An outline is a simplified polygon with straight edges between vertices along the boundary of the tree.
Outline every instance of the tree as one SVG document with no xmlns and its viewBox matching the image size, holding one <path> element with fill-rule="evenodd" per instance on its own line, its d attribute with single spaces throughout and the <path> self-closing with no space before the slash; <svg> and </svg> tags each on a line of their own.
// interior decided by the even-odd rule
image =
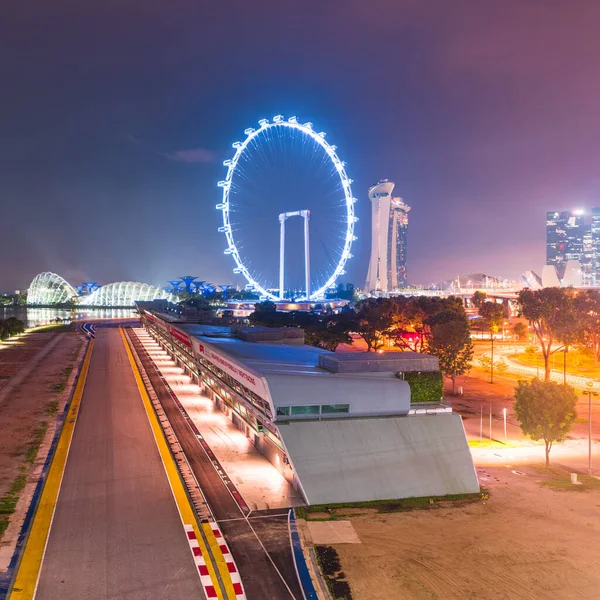
<svg viewBox="0 0 600 600">
<path fill-rule="evenodd" d="M 520 341 L 526 339 L 528 333 L 528 329 L 526 325 L 522 322 L 517 322 L 513 327 L 513 334 L 516 339 Z"/>
<path fill-rule="evenodd" d="M 452 296 L 447 298 L 429 297 L 420 296 L 410 298 L 400 297 L 394 298 L 397 308 L 391 333 L 395 336 L 395 345 L 407 350 L 418 352 L 426 352 L 432 335 L 432 325 L 438 314 L 443 313 L 452 313 L 453 318 L 462 319 L 466 318 L 462 299 Z"/>
<path fill-rule="evenodd" d="M 581 343 L 590 349 L 594 360 L 594 366 L 597 366 L 600 358 L 600 294 L 595 290 L 586 290 L 579 293 L 574 299 L 574 306 L 577 320 L 581 327 L 580 338 Z"/>
<path fill-rule="evenodd" d="M 367 298 L 359 304 L 357 312 L 357 332 L 367 344 L 367 351 L 377 350 L 383 343 L 383 337 L 389 334 L 394 321 L 394 317 L 397 311 L 397 307 L 394 301 L 386 298 Z"/>
<path fill-rule="evenodd" d="M 271 301 L 268 300 L 256 303 L 254 312 L 249 315 L 249 319 L 251 323 L 260 325 L 271 326 L 280 326 L 279 317 L 281 313 L 277 312 L 276 304 Z"/>
<path fill-rule="evenodd" d="M 493 334 L 499 330 L 502 324 L 504 317 L 504 308 L 502 304 L 490 301 L 485 301 L 480 305 L 478 313 L 482 320 L 483 327 L 490 333 L 490 338 L 492 338 Z"/>
<path fill-rule="evenodd" d="M 452 380 L 452 392 L 456 394 L 456 376 L 465 374 L 470 368 L 470 364 L 473 357 L 473 348 L 467 318 L 457 318 L 451 313 L 440 313 L 432 327 L 432 337 L 429 344 L 429 352 L 433 355 L 438 357 L 441 372 Z"/>
<path fill-rule="evenodd" d="M 546 381 L 542 382 L 537 378 L 530 382 L 519 381 L 515 393 L 515 399 L 514 408 L 516 416 L 519 421 L 522 432 L 535 440 L 543 439 L 545 443 L 546 461 L 546 466 L 549 467 L 549 456 L 553 443 L 563 441 L 568 434 L 577 415 L 576 411 L 577 397 L 573 388 L 565 384 L 560 385 L 554 382 Z"/>
<path fill-rule="evenodd" d="M 534 291 L 527 289 L 519 291 L 519 302 L 523 316 L 528 319 L 540 345 L 544 361 L 545 374 L 543 379 L 547 382 L 550 378 L 550 356 L 563 347 L 552 348 L 555 341 L 559 341 L 565 329 L 565 323 L 572 321 L 574 307 L 572 292 L 562 288 L 554 287 Z"/>
<path fill-rule="evenodd" d="M 471 298 L 471 301 L 473 305 L 477 308 L 479 308 L 484 302 L 487 296 L 487 294 L 478 290 L 473 293 L 473 294 Z"/>
<path fill-rule="evenodd" d="M 6 339 L 14 335 L 17 335 L 25 332 L 25 326 L 24 322 L 14 317 L 10 317 L 5 320 L 0 320 L 0 340 Z"/>
</svg>

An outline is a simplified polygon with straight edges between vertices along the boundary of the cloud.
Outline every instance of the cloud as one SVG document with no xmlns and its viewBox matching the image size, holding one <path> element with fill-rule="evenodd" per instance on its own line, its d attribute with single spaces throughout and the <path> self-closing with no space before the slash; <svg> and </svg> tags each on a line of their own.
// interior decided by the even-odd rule
<svg viewBox="0 0 600 600">
<path fill-rule="evenodd" d="M 215 152 L 211 150 L 203 148 L 198 148 L 196 149 L 182 150 L 164 154 L 170 160 L 186 163 L 199 163 L 208 164 L 216 162 L 217 157 Z"/>
</svg>

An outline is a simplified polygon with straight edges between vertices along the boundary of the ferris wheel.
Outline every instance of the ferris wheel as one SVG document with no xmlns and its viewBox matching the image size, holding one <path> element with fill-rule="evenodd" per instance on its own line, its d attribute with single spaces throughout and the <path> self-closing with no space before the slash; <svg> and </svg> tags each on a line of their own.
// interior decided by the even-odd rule
<svg viewBox="0 0 600 600">
<path fill-rule="evenodd" d="M 226 178 L 218 183 L 222 190 L 222 201 L 216 207 L 222 214 L 223 224 L 219 229 L 227 238 L 226 254 L 231 255 L 235 262 L 234 273 L 244 276 L 248 287 L 266 299 L 279 300 L 294 298 L 309 300 L 321 299 L 344 271 L 355 236 L 354 227 L 357 218 L 354 211 L 355 200 L 351 188 L 352 181 L 347 175 L 344 162 L 339 159 L 335 147 L 326 141 L 324 132 L 316 132 L 311 123 L 300 123 L 296 117 L 284 118 L 279 114 L 270 121 L 264 118 L 258 122 L 258 128 L 245 129 L 246 140 L 233 143 L 234 157 L 223 162 L 227 170 Z"/>
</svg>

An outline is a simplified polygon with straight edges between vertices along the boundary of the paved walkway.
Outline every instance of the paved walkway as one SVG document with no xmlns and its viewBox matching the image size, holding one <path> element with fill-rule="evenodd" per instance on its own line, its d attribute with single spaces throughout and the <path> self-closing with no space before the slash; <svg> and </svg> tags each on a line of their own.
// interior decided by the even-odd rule
<svg viewBox="0 0 600 600">
<path fill-rule="evenodd" d="M 169 356 L 151 336 L 144 329 L 134 329 L 143 344 L 228 475 L 234 483 L 247 504 L 253 510 L 269 509 L 296 506 L 305 504 L 299 494 L 277 470 L 255 447 L 250 441 L 208 397 L 201 393 L 200 389 Z"/>
</svg>

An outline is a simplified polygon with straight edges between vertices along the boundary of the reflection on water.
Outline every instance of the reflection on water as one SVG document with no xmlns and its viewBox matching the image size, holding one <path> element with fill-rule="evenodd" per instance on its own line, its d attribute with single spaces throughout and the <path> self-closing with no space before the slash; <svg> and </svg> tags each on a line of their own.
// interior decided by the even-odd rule
<svg viewBox="0 0 600 600">
<path fill-rule="evenodd" d="M 133 309 L 107 309 L 103 308 L 79 309 L 26 308 L 0 307 L 0 319 L 6 319 L 10 317 L 15 317 L 23 321 L 27 328 L 56 323 L 68 323 L 88 319 L 105 319 L 128 318 L 134 318 L 138 315 Z"/>
</svg>

